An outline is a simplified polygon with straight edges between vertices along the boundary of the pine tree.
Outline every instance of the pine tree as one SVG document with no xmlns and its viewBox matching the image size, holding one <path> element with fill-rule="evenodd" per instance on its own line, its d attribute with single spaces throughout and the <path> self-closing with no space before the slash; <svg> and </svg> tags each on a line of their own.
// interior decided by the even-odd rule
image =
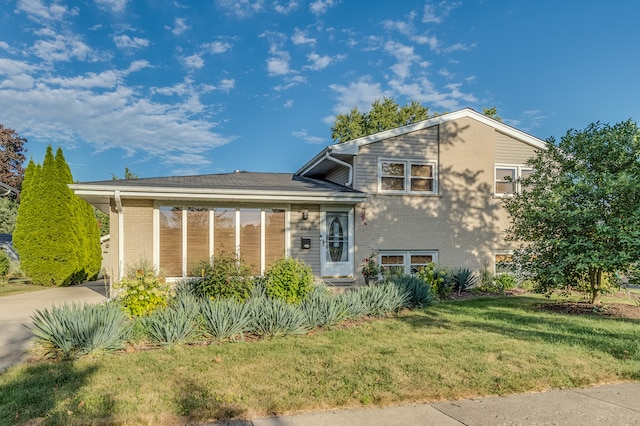
<svg viewBox="0 0 640 426">
<path fill-rule="evenodd" d="M 36 198 L 33 193 L 37 184 L 38 175 L 40 170 L 40 166 L 35 164 L 32 158 L 24 172 L 24 179 L 22 183 L 21 200 L 18 210 L 15 227 L 13 234 L 13 244 L 21 259 L 21 267 L 25 272 L 30 265 L 31 259 L 29 248 L 29 242 L 33 238 L 31 225 L 36 207 Z"/>
</svg>

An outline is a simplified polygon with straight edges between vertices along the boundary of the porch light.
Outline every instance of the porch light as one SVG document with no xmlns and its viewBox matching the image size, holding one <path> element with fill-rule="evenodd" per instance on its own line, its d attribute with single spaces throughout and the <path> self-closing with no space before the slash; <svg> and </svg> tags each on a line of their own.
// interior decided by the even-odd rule
<svg viewBox="0 0 640 426">
<path fill-rule="evenodd" d="M 302 216 L 302 220 L 308 220 L 308 218 L 309 214 L 308 209 L 303 209 L 302 211 L 301 209 Z"/>
</svg>

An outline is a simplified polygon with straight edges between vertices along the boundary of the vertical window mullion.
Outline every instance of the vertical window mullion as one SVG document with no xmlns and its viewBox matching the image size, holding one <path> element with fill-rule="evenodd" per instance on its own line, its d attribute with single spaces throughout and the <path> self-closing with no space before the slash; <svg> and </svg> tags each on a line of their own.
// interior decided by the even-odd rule
<svg viewBox="0 0 640 426">
<path fill-rule="evenodd" d="M 188 237 L 187 230 L 187 209 L 182 207 L 182 277 L 187 277 L 187 252 L 188 254 L 187 248 L 188 240 L 187 242 Z"/>
<path fill-rule="evenodd" d="M 209 262 L 211 262 L 212 257 L 214 253 L 214 231 L 215 233 L 214 226 L 214 209 L 212 208 L 209 211 Z"/>
<path fill-rule="evenodd" d="M 236 209 L 235 212 L 235 249 L 236 257 L 240 258 L 240 228 L 241 230 L 240 223 L 240 209 Z"/>
<path fill-rule="evenodd" d="M 266 215 L 265 209 L 261 209 L 260 212 L 260 275 L 263 275 L 265 270 L 266 264 Z"/>
</svg>

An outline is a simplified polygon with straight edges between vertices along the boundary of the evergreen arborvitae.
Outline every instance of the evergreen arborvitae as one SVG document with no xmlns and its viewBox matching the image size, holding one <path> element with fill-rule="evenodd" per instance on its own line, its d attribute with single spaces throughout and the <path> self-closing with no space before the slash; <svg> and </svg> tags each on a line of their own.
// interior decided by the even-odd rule
<svg viewBox="0 0 640 426">
<path fill-rule="evenodd" d="M 99 272 L 101 265 L 101 252 L 98 226 L 91 206 L 72 192 L 67 185 L 74 181 L 61 149 L 53 157 L 53 150 L 49 145 L 42 167 L 30 161 L 26 171 L 14 237 L 15 245 L 21 258 L 21 267 L 34 283 L 45 285 L 67 285 L 74 284 L 93 277 Z"/>
</svg>

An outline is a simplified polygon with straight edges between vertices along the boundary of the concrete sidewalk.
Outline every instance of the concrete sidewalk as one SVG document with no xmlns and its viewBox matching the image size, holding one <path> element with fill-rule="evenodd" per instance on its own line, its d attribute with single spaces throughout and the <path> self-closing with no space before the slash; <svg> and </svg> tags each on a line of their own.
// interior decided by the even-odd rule
<svg viewBox="0 0 640 426">
<path fill-rule="evenodd" d="M 217 425 L 240 426 L 396 426 L 414 425 L 421 426 L 458 426 L 535 425 L 597 426 L 606 425 L 640 425 L 640 382 L 633 382 L 611 385 L 604 385 L 587 389 L 559 390 L 502 397 L 493 397 L 428 404 L 419 404 L 382 408 L 363 408 L 317 412 L 291 416 L 256 418 L 249 421 L 236 421 L 213 423 Z"/>
<path fill-rule="evenodd" d="M 106 300 L 104 281 L 95 281 L 69 287 L 54 288 L 38 291 L 0 297 L 0 374 L 10 367 L 24 360 L 33 342 L 33 334 L 24 326 L 31 324 L 31 316 L 38 310 L 65 303 L 98 303 Z"/>
</svg>

